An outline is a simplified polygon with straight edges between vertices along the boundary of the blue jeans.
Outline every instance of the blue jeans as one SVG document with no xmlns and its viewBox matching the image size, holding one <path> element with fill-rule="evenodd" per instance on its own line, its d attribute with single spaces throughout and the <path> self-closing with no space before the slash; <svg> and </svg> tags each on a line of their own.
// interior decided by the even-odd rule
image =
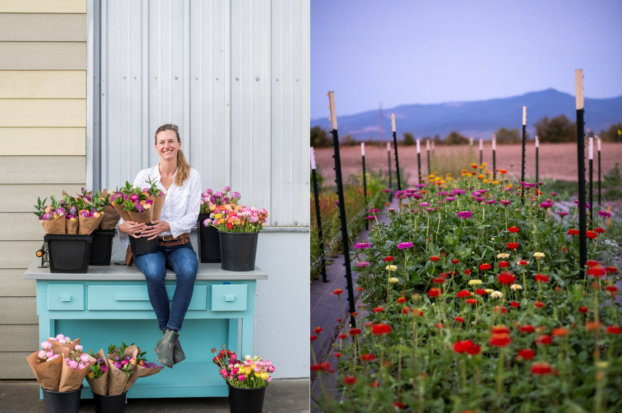
<svg viewBox="0 0 622 413">
<path fill-rule="evenodd" d="M 148 294 L 159 324 L 159 328 L 163 331 L 167 329 L 179 331 L 181 327 L 192 297 L 198 266 L 196 255 L 190 243 L 169 247 L 160 246 L 157 253 L 138 255 L 134 256 L 134 260 L 137 266 L 145 276 L 147 282 Z M 173 270 L 177 278 L 177 284 L 170 309 L 169 300 L 165 286 L 165 280 L 166 268 Z"/>
</svg>

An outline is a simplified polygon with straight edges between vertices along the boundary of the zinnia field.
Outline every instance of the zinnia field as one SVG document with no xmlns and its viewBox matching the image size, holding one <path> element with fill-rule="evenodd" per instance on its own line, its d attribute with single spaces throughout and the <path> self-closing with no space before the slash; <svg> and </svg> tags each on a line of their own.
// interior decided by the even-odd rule
<svg viewBox="0 0 622 413">
<path fill-rule="evenodd" d="M 618 253 L 616 244 L 607 242 L 606 212 L 594 217 L 587 234 L 588 260 L 585 272 L 580 271 L 578 223 L 575 216 L 554 213 L 555 198 L 544 200 L 537 184 L 510 182 L 502 173 L 495 182 L 487 169 L 475 165 L 473 171 L 464 171 L 458 180 L 433 176 L 415 189 L 395 193 L 400 206 L 389 210 L 389 225 L 376 221 L 367 241 L 357 243 L 351 259 L 359 274 L 357 282 L 363 304 L 355 314 L 356 326 L 344 326 L 333 346 L 333 357 L 323 362 L 317 359 L 311 368 L 318 377 L 320 391 L 312 395 L 320 411 L 331 412 L 617 412 L 622 412 L 622 315 L 616 302 L 618 271 L 610 260 Z M 338 392 L 330 391 L 330 378 L 337 378 Z M 341 300 L 341 290 L 337 290 L 334 297 Z"/>
</svg>

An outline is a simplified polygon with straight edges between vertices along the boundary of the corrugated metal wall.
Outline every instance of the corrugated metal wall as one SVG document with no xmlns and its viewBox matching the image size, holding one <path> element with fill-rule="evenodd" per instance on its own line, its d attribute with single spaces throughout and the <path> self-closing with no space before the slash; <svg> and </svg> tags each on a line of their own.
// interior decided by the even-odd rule
<svg viewBox="0 0 622 413">
<path fill-rule="evenodd" d="M 133 179 L 139 170 L 157 164 L 159 158 L 153 147 L 155 130 L 165 122 L 179 125 L 184 150 L 191 165 L 201 173 L 203 186 L 218 189 L 228 185 L 242 193 L 244 203 L 268 209 L 271 213 L 269 225 L 288 226 L 309 226 L 308 136 L 309 114 L 309 0 L 100 0 L 96 7 L 94 72 L 95 122 L 93 145 L 93 183 L 96 188 L 113 188 Z"/>
</svg>

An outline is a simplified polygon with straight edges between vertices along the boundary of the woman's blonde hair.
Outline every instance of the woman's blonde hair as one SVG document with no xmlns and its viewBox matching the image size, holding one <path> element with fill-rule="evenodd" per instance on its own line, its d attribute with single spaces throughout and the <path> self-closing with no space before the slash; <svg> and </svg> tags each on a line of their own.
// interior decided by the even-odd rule
<svg viewBox="0 0 622 413">
<path fill-rule="evenodd" d="M 177 172 L 175 176 L 175 184 L 180 187 L 185 181 L 188 177 L 190 172 L 190 164 L 186 160 L 184 155 L 181 149 L 178 149 L 177 154 Z M 173 130 L 176 134 L 179 143 L 181 142 L 178 130 L 178 126 L 171 124 L 166 124 L 161 126 L 156 130 L 155 137 L 155 142 L 157 145 L 157 135 L 161 132 L 169 130 Z"/>
</svg>

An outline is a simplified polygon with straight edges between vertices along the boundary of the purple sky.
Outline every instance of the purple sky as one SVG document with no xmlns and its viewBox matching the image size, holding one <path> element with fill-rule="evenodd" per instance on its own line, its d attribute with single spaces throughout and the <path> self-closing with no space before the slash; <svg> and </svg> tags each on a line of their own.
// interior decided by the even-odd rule
<svg viewBox="0 0 622 413">
<path fill-rule="evenodd" d="M 483 0 L 311 0 L 311 119 L 328 117 L 326 91 L 335 90 L 338 116 L 377 108 L 380 101 L 386 109 L 402 104 L 481 100 L 519 95 L 528 92 L 552 88 L 574 95 L 574 69 L 584 68 L 585 97 L 594 98 L 622 96 L 622 0 L 523 0 L 517 1 Z"/>
</svg>

